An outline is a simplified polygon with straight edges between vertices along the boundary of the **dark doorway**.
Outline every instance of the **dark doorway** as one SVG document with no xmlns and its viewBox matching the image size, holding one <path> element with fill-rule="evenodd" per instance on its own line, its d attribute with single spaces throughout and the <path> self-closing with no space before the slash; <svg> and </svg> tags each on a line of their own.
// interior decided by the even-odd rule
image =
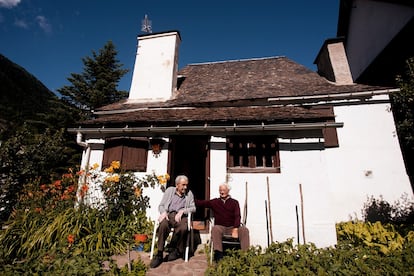
<svg viewBox="0 0 414 276">
<path fill-rule="evenodd" d="M 174 180 L 177 175 L 184 174 L 189 178 L 189 188 L 194 194 L 195 198 L 202 199 L 209 198 L 209 185 L 208 181 L 209 173 L 208 136 L 170 136 L 170 174 L 172 178 L 172 184 L 174 184 Z M 205 217 L 204 210 L 198 210 L 194 216 L 194 220 L 204 220 Z"/>
</svg>

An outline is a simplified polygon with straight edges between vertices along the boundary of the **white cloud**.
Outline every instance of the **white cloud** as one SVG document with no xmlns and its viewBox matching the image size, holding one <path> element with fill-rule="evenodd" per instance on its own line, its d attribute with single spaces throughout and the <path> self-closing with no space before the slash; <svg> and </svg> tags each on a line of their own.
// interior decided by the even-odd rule
<svg viewBox="0 0 414 276">
<path fill-rule="evenodd" d="M 47 19 L 45 18 L 47 17 L 41 16 L 40 15 L 36 17 L 36 21 L 38 24 L 40 28 L 44 30 L 44 32 L 49 33 L 52 31 L 52 26 L 49 24 Z"/>
<path fill-rule="evenodd" d="M 25 20 L 21 19 L 15 19 L 14 24 L 14 25 L 24 29 L 28 29 L 28 25 Z"/>
<path fill-rule="evenodd" d="M 0 9 L 1 7 L 5 8 L 9 8 L 9 9 L 14 7 L 18 5 L 21 1 L 22 0 L 0 0 Z"/>
</svg>

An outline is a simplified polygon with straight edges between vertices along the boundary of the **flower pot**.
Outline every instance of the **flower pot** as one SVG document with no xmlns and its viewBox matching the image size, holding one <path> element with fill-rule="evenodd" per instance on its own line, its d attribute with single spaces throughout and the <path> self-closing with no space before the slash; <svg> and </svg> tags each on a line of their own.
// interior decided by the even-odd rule
<svg viewBox="0 0 414 276">
<path fill-rule="evenodd" d="M 140 242 L 145 243 L 147 241 L 148 237 L 148 235 L 144 234 L 134 234 L 134 239 L 136 242 Z"/>
</svg>

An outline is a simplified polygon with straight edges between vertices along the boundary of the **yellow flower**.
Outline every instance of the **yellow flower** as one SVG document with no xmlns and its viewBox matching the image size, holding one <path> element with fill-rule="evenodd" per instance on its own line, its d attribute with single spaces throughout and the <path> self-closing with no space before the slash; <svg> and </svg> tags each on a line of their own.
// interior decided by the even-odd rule
<svg viewBox="0 0 414 276">
<path fill-rule="evenodd" d="M 92 166 L 93 171 L 94 170 L 98 168 L 99 166 L 99 164 L 98 163 L 94 163 Z"/>
<path fill-rule="evenodd" d="M 114 170 L 115 168 L 115 170 L 120 168 L 121 164 L 120 166 L 120 161 L 112 161 L 111 164 L 111 168 L 112 166 Z"/>
<path fill-rule="evenodd" d="M 104 170 L 106 173 L 113 173 L 114 171 L 113 167 L 111 166 L 107 168 Z"/>
<path fill-rule="evenodd" d="M 159 183 L 163 185 L 167 183 L 170 178 L 169 174 L 168 173 L 164 175 L 161 175 L 157 176 L 157 179 Z"/>
<path fill-rule="evenodd" d="M 119 182 L 120 180 L 120 176 L 117 174 L 115 174 L 112 179 L 113 182 Z"/>
<path fill-rule="evenodd" d="M 114 174 L 114 175 L 109 176 L 105 178 L 105 182 L 119 182 L 120 180 L 120 176 L 118 174 Z"/>
</svg>

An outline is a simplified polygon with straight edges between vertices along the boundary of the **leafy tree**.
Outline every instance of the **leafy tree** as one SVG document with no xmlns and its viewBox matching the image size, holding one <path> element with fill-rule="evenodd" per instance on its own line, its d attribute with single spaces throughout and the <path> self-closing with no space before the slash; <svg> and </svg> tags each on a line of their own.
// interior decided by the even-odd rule
<svg viewBox="0 0 414 276">
<path fill-rule="evenodd" d="M 117 52 L 114 45 L 111 41 L 108 41 L 98 53 L 92 50 L 92 57 L 86 57 L 82 59 L 84 66 L 84 72 L 80 74 L 72 73 L 68 79 L 72 85 L 63 87 L 57 90 L 64 97 L 62 98 L 81 109 L 86 116 L 90 115 L 91 111 L 99 107 L 119 101 L 127 96 L 127 91 L 117 91 L 117 84 L 119 81 L 128 71 L 127 69 L 122 69 L 123 64 L 120 64 L 116 58 Z"/>
<path fill-rule="evenodd" d="M 400 141 L 406 165 L 408 174 L 410 178 L 412 186 L 414 185 L 414 57 L 407 60 L 407 67 L 406 74 L 397 77 L 397 83 L 400 88 L 400 92 L 393 93 L 391 98 L 392 102 L 392 108 L 396 122 L 397 131 Z"/>
<path fill-rule="evenodd" d="M 18 196 L 24 185 L 33 180 L 43 181 L 47 181 L 66 170 L 67 170 L 68 160 L 70 160 L 73 154 L 73 150 L 65 142 L 65 135 L 66 133 L 64 129 L 54 132 L 48 129 L 42 134 L 33 134 L 25 123 L 22 129 L 9 139 L 2 142 L 0 149 L 0 221 L 5 221 L 8 217 L 17 202 Z"/>
</svg>

